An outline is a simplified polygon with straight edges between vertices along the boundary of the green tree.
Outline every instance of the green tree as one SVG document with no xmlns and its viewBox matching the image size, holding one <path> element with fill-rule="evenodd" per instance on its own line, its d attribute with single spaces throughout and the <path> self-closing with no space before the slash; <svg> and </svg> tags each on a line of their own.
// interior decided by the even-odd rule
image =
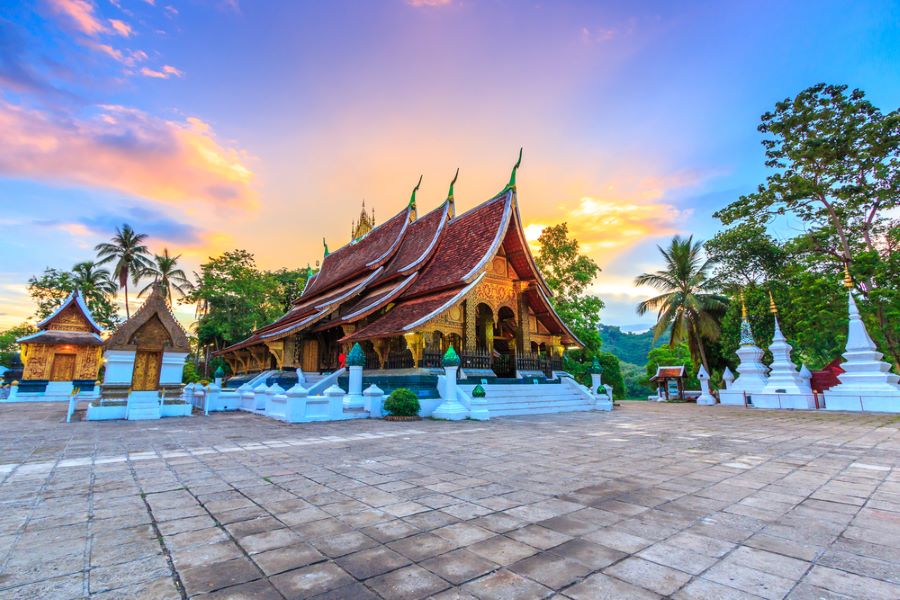
<svg viewBox="0 0 900 600">
<path fill-rule="evenodd" d="M 270 293 L 270 300 L 274 303 L 280 305 L 282 313 L 288 312 L 296 299 L 300 297 L 305 287 L 309 273 L 309 269 L 303 269 L 291 270 L 284 268 L 268 273 L 274 284 Z"/>
<path fill-rule="evenodd" d="M 585 346 L 585 359 L 590 360 L 600 352 L 601 343 L 598 327 L 600 320 L 600 310 L 605 306 L 599 297 L 588 293 L 588 288 L 600 272 L 600 267 L 589 257 L 580 253 L 578 240 L 569 238 L 567 223 L 562 223 L 555 226 L 545 228 L 538 237 L 539 251 L 535 261 L 548 286 L 554 295 L 550 300 L 561 318 Z"/>
<path fill-rule="evenodd" d="M 180 255 L 170 256 L 167 247 L 162 254 L 154 257 L 155 264 L 151 264 L 143 273 L 143 276 L 152 278 L 152 281 L 139 291 L 139 297 L 158 286 L 171 306 L 174 291 L 183 296 L 190 292 L 192 285 L 183 270 L 177 266 Z"/>
<path fill-rule="evenodd" d="M 762 283 L 779 277 L 787 257 L 784 247 L 768 234 L 764 226 L 756 223 L 740 223 L 729 229 L 721 231 L 705 243 L 704 247 L 710 262 L 714 267 L 715 281 L 721 288 L 734 290 L 749 285 Z"/>
<path fill-rule="evenodd" d="M 620 368 L 625 387 L 625 398 L 630 399 L 644 400 L 655 390 L 648 382 L 648 378 L 644 367 L 632 363 L 621 361 Z"/>
<path fill-rule="evenodd" d="M 690 350 L 686 343 L 679 343 L 673 346 L 663 346 L 652 349 L 647 355 L 646 374 L 648 379 L 655 375 L 659 366 L 685 366 L 685 389 L 699 389 L 699 382 L 696 377 L 695 363 Z"/>
<path fill-rule="evenodd" d="M 130 311 L 128 297 L 128 280 L 131 279 L 135 285 L 144 272 L 153 266 L 149 258 L 150 252 L 144 243 L 148 235 L 136 233 L 129 224 L 123 224 L 122 228 L 116 228 L 116 233 L 108 243 L 100 243 L 94 248 L 98 254 L 99 264 L 114 262 L 113 276 L 118 283 L 119 287 L 124 288 L 125 298 L 126 318 L 130 318 Z"/>
<path fill-rule="evenodd" d="M 38 330 L 31 324 L 27 322 L 0 332 L 0 365 L 9 366 L 15 355 L 19 354 L 20 348 L 16 341 L 17 339 L 36 332 Z"/>
<path fill-rule="evenodd" d="M 601 380 L 603 384 L 610 385 L 613 389 L 613 399 L 618 400 L 622 400 L 626 398 L 626 389 L 619 359 L 611 353 L 607 352 L 601 352 L 598 357 L 599 362 L 603 370 Z"/>
<path fill-rule="evenodd" d="M 245 250 L 232 250 L 201 265 L 199 273 L 195 273 L 195 281 L 191 290 L 181 302 L 194 303 L 198 306 L 199 319 L 196 326 L 200 348 L 209 346 L 217 350 L 246 338 L 257 328 L 269 323 L 283 314 L 283 303 L 272 298 L 273 279 L 270 275 L 257 268 L 253 255 Z"/>
<path fill-rule="evenodd" d="M 900 205 L 900 109 L 884 114 L 867 100 L 861 90 L 848 91 L 847 86 L 818 84 L 776 104 L 774 110 L 763 115 L 759 129 L 765 136 L 762 142 L 766 152 L 766 164 L 772 171 L 756 192 L 743 196 L 716 214 L 726 225 L 741 222 L 765 227 L 777 216 L 789 215 L 799 220 L 807 231 L 796 239 L 813 258 L 816 270 L 841 278 L 845 267 L 849 268 L 861 298 L 860 311 L 874 316 L 884 346 L 896 365 L 900 365 L 900 326 L 896 317 L 900 310 L 900 292 L 891 240 L 897 225 L 892 216 Z"/>
<path fill-rule="evenodd" d="M 685 341 L 691 350 L 692 356 L 704 365 L 708 372 L 712 372 L 705 347 L 707 341 L 716 341 L 720 332 L 718 321 L 727 306 L 727 299 L 716 292 L 715 284 L 710 277 L 711 263 L 702 256 L 702 243 L 693 241 L 692 236 L 685 239 L 675 235 L 668 248 L 658 247 L 665 261 L 665 269 L 650 273 L 644 273 L 635 278 L 635 286 L 650 286 L 664 293 L 637 304 L 637 311 L 640 316 L 652 310 L 657 311 L 657 323 L 654 329 L 655 340 L 666 331 L 670 331 L 670 347 Z"/>
<path fill-rule="evenodd" d="M 41 276 L 32 276 L 28 281 L 28 292 L 37 305 L 36 318 L 40 320 L 48 316 L 76 289 L 80 290 L 95 321 L 106 329 L 114 329 L 119 322 L 118 312 L 111 293 L 115 291 L 115 283 L 109 280 L 109 274 L 105 269 L 97 269 L 95 263 L 88 261 L 76 264 L 72 272 L 47 267 Z"/>
</svg>

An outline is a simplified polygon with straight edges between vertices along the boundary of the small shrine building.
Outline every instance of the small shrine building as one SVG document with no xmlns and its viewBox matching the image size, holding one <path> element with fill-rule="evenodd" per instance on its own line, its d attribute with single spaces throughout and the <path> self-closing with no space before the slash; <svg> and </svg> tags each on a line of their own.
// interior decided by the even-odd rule
<svg viewBox="0 0 900 600">
<path fill-rule="evenodd" d="M 104 344 L 104 353 L 106 368 L 103 384 L 103 397 L 127 396 L 137 392 L 162 392 L 164 396 L 171 398 L 179 396 L 183 387 L 182 380 L 183 366 L 190 349 L 188 336 L 172 313 L 160 288 L 155 286 L 145 303 L 126 321 L 119 326 Z"/>
<path fill-rule="evenodd" d="M 291 309 L 278 320 L 255 331 L 250 337 L 218 352 L 236 375 L 274 369 L 301 369 L 307 372 L 333 371 L 339 367 L 339 358 L 358 342 L 365 352 L 366 368 L 390 371 L 440 367 L 443 354 L 451 345 L 460 353 L 462 371 L 481 376 L 515 377 L 517 373 L 561 370 L 564 348 L 582 346 L 556 313 L 550 303 L 551 292 L 538 271 L 525 238 L 517 201 L 516 164 L 508 184 L 499 194 L 457 216 L 452 182 L 446 200 L 421 218 L 418 214 L 416 186 L 406 207 L 379 225 L 363 211 L 349 244 L 329 253 L 327 247 L 320 271 L 312 276 Z"/>
<path fill-rule="evenodd" d="M 102 329 L 94 320 L 80 291 L 75 289 L 54 312 L 37 324 L 38 332 L 18 339 L 21 349 L 21 356 L 24 367 L 18 390 L 19 399 L 33 395 L 41 400 L 67 400 L 75 388 L 85 391 L 93 390 L 101 366 L 102 340 L 100 336 Z"/>
</svg>

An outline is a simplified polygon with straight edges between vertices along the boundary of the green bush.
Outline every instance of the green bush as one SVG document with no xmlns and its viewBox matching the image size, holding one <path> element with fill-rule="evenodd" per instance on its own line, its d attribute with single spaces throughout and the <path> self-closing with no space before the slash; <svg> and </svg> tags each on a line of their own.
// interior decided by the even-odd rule
<svg viewBox="0 0 900 600">
<path fill-rule="evenodd" d="M 417 416 L 420 409 L 419 399 L 416 394 L 410 390 L 405 388 L 399 388 L 394 390 L 384 402 L 384 410 L 394 416 Z"/>
</svg>

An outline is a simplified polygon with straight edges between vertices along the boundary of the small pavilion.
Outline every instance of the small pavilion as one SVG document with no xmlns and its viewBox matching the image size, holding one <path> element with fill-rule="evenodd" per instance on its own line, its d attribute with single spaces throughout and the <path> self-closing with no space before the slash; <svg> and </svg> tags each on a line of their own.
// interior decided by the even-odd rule
<svg viewBox="0 0 900 600">
<path fill-rule="evenodd" d="M 21 356 L 24 366 L 16 397 L 20 401 L 27 399 L 46 401 L 67 401 L 76 387 L 83 392 L 92 391 L 100 369 L 102 340 L 100 336 L 102 329 L 94 320 L 81 292 L 75 289 L 54 312 L 37 324 L 38 332 L 18 339 L 21 349 Z"/>
<path fill-rule="evenodd" d="M 183 386 L 182 373 L 185 360 L 190 350 L 188 336 L 173 315 L 160 288 L 156 286 L 140 309 L 129 319 L 120 325 L 104 345 L 106 368 L 102 391 L 104 398 L 127 397 L 129 410 L 126 418 L 159 418 L 158 403 L 160 396 L 173 399 L 180 397 Z"/>
<path fill-rule="evenodd" d="M 657 384 L 658 392 L 658 397 L 660 401 L 669 401 L 674 400 L 685 401 L 684 388 L 685 367 L 683 366 L 658 366 L 656 374 L 649 381 Z"/>
</svg>

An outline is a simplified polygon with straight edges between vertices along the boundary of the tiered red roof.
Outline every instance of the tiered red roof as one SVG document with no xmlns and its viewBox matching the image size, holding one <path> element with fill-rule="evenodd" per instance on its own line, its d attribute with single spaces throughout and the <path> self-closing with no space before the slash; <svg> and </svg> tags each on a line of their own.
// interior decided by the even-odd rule
<svg viewBox="0 0 900 600">
<path fill-rule="evenodd" d="M 398 335 L 411 331 L 461 301 L 483 276 L 487 266 L 503 244 L 513 270 L 527 283 L 526 298 L 541 323 L 553 334 L 560 335 L 564 343 L 578 343 L 577 339 L 559 319 L 549 301 L 550 292 L 536 268 L 525 240 L 518 212 L 514 187 L 508 187 L 504 192 L 459 216 L 451 218 L 448 201 L 418 220 L 411 220 L 411 208 L 406 208 L 359 240 L 350 243 L 325 257 L 320 271 L 309 283 L 290 311 L 279 320 L 258 330 L 250 338 L 221 351 L 226 352 L 281 338 L 305 330 L 322 330 L 371 317 L 384 308 L 390 309 L 341 341 L 346 342 Z"/>
</svg>

